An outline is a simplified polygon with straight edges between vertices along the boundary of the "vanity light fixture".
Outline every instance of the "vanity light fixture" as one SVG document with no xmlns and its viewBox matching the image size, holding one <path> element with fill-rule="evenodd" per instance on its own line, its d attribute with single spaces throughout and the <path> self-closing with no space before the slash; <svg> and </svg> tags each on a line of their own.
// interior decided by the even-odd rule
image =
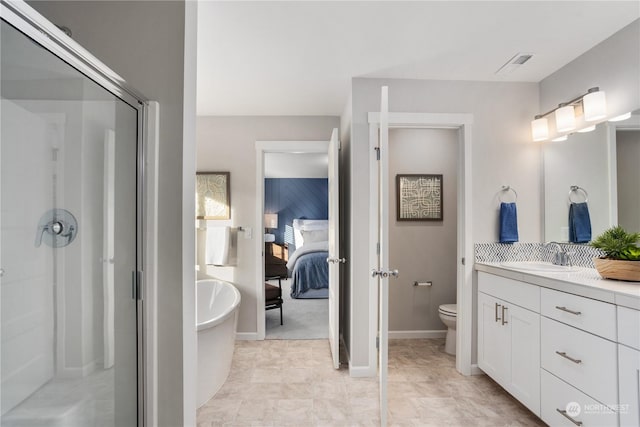
<svg viewBox="0 0 640 427">
<path fill-rule="evenodd" d="M 566 105 L 560 107 L 556 109 L 555 114 L 556 128 L 558 132 L 566 132 L 575 129 L 575 113 L 573 105 Z"/>
<path fill-rule="evenodd" d="M 587 133 L 595 130 L 596 128 L 595 124 L 590 126 L 586 127 L 577 131 L 577 132 L 582 133 Z"/>
<path fill-rule="evenodd" d="M 559 142 L 566 141 L 568 139 L 568 135 L 563 135 L 556 138 L 552 139 L 552 142 Z"/>
<path fill-rule="evenodd" d="M 627 112 L 627 113 L 614 117 L 608 120 L 610 122 L 614 122 L 626 120 L 630 118 L 631 116 L 631 112 Z"/>
<path fill-rule="evenodd" d="M 548 121 L 546 117 L 554 113 L 555 119 L 556 133 L 568 132 L 574 130 L 576 126 L 576 116 L 583 116 L 583 121 L 595 121 L 606 117 L 606 108 L 605 91 L 600 91 L 598 87 L 594 87 L 589 89 L 586 93 L 575 98 L 567 102 L 559 104 L 559 106 L 543 114 L 536 115 L 531 123 L 532 135 L 534 141 L 543 141 L 549 138 L 549 132 Z M 567 138 L 558 137 L 552 141 L 564 140 Z M 592 129 L 587 128 L 580 131 L 586 132 Z"/>
<path fill-rule="evenodd" d="M 605 118 L 607 113 L 605 93 L 597 88 L 591 88 L 583 98 L 583 104 L 584 120 L 590 122 Z"/>
<path fill-rule="evenodd" d="M 549 138 L 548 128 L 548 120 L 543 117 L 536 116 L 535 120 L 531 121 L 533 141 L 543 141 Z"/>
</svg>

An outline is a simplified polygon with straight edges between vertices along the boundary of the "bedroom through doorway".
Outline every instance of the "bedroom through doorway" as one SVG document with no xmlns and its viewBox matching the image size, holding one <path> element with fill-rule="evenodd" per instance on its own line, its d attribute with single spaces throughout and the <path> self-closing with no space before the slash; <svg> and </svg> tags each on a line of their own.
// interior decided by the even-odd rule
<svg viewBox="0 0 640 427">
<path fill-rule="evenodd" d="M 328 217 L 329 213 L 328 174 L 328 153 L 302 153 L 284 152 L 280 153 L 264 153 L 264 264 L 265 286 L 265 339 L 329 339 L 328 270 Z"/>
</svg>

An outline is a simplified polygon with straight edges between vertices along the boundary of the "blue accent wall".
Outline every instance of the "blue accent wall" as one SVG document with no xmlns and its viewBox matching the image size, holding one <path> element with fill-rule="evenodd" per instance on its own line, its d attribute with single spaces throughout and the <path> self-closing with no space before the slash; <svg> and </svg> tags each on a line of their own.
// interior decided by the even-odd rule
<svg viewBox="0 0 640 427">
<path fill-rule="evenodd" d="M 276 236 L 276 242 L 294 244 L 293 237 L 292 222 L 294 218 L 317 219 L 328 219 L 328 178 L 265 178 L 265 213 L 278 213 L 278 230 L 268 230 Z"/>
</svg>

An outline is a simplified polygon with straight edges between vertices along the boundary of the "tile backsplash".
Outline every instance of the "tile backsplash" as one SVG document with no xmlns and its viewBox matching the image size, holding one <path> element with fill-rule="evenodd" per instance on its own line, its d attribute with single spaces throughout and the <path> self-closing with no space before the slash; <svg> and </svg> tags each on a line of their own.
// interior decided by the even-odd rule
<svg viewBox="0 0 640 427">
<path fill-rule="evenodd" d="M 475 259 L 476 262 L 500 262 L 523 261 L 544 261 L 551 262 L 553 254 L 555 251 L 555 245 L 545 248 L 542 243 L 516 243 L 512 244 L 492 243 L 477 243 L 474 245 Z M 593 259 L 599 257 L 603 256 L 603 252 L 591 246 L 565 243 L 560 243 L 564 250 L 570 254 L 570 258 L 573 265 L 583 267 L 594 268 Z"/>
</svg>

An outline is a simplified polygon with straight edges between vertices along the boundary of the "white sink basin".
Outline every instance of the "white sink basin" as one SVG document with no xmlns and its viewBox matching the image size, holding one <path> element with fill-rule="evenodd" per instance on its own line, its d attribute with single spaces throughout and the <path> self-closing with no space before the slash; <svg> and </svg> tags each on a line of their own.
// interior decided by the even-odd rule
<svg viewBox="0 0 640 427">
<path fill-rule="evenodd" d="M 564 266 L 552 264 L 552 263 L 536 261 L 517 261 L 515 262 L 505 262 L 501 263 L 502 266 L 510 268 L 529 271 L 546 272 L 567 272 L 576 271 L 578 268 L 571 266 Z"/>
</svg>

